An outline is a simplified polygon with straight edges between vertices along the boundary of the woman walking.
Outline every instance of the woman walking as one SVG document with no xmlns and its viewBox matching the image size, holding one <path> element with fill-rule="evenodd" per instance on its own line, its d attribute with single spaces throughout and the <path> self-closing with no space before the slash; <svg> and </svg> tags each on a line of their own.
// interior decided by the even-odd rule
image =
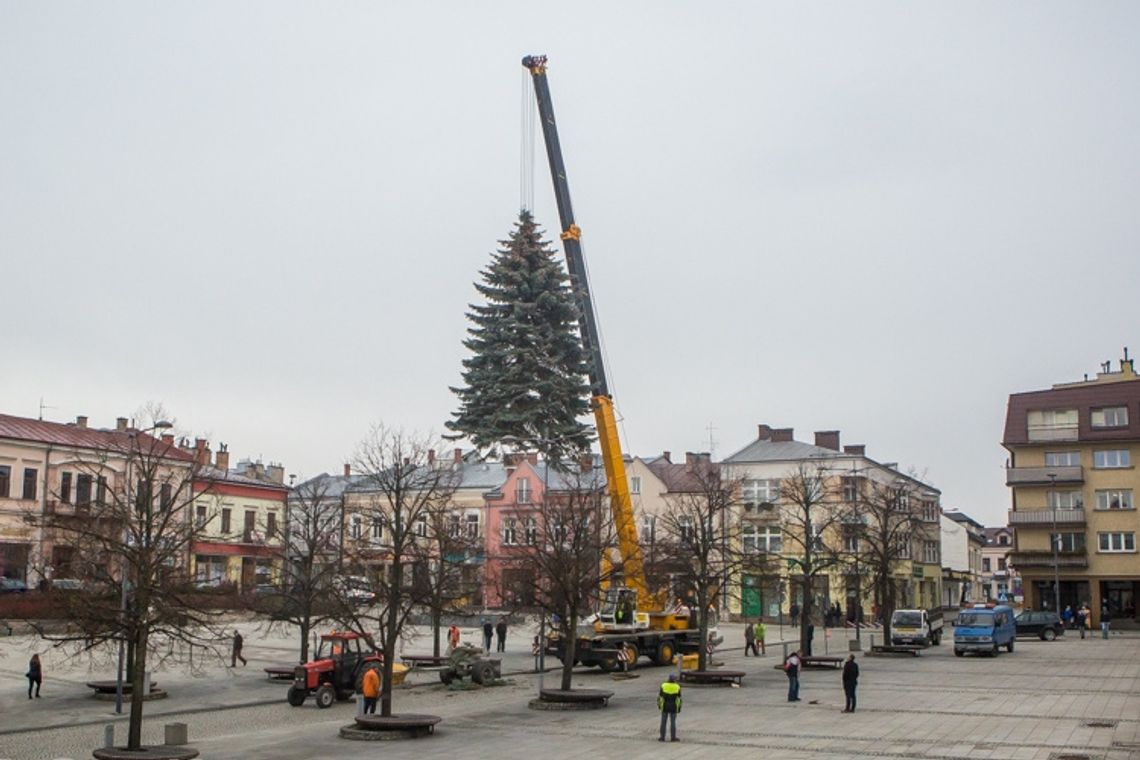
<svg viewBox="0 0 1140 760">
<path fill-rule="evenodd" d="M 42 681 L 42 666 L 38 654 L 33 654 L 29 663 L 29 667 L 26 676 L 28 679 L 28 698 L 33 699 L 33 686 L 35 698 L 40 698 L 40 689 Z"/>
</svg>

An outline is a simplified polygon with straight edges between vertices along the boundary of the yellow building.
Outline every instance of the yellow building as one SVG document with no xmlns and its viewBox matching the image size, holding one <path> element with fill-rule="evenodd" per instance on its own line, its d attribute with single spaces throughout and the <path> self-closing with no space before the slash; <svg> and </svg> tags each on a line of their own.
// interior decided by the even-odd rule
<svg viewBox="0 0 1140 760">
<path fill-rule="evenodd" d="M 1112 372 L 1107 362 L 1093 379 L 1055 385 L 1050 389 L 1010 395 L 1002 445 L 1009 451 L 1007 484 L 1011 489 L 1010 527 L 1014 530 L 1014 548 L 1009 562 L 1020 573 L 1027 608 L 1049 609 L 1088 603 L 1096 623 L 1104 606 L 1112 613 L 1113 625 L 1136 620 L 1136 597 L 1140 589 L 1140 563 L 1136 543 L 1139 521 L 1133 496 L 1140 483 L 1136 463 L 1140 455 L 1140 379 L 1126 353 L 1118 371 Z"/>
</svg>

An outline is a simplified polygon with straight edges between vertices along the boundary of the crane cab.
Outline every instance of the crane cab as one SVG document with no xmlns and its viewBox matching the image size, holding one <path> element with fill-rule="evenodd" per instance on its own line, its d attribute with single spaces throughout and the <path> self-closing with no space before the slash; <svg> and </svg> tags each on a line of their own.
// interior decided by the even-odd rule
<svg viewBox="0 0 1140 760">
<path fill-rule="evenodd" d="M 637 607 L 637 594 L 634 589 L 612 587 L 606 590 L 604 599 L 599 614 L 596 628 L 599 632 L 630 631 L 645 630 L 649 628 L 649 614 L 639 611 Z"/>
</svg>

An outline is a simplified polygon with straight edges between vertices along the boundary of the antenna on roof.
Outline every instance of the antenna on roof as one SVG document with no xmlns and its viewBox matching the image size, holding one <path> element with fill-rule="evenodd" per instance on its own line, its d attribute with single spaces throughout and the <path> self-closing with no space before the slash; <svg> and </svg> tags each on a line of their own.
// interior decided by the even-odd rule
<svg viewBox="0 0 1140 760">
<path fill-rule="evenodd" d="M 38 417 L 39 421 L 43 421 L 43 411 L 46 409 L 55 409 L 55 406 L 46 405 L 44 402 L 44 398 L 40 396 L 39 403 L 39 415 Z M 1125 349 L 1125 355 L 1127 359 L 1127 349 Z"/>
<path fill-rule="evenodd" d="M 714 460 L 716 459 L 715 453 L 716 451 L 717 442 L 714 436 L 715 426 L 710 422 L 706 429 L 708 433 L 708 449 L 710 453 L 710 458 Z"/>
</svg>

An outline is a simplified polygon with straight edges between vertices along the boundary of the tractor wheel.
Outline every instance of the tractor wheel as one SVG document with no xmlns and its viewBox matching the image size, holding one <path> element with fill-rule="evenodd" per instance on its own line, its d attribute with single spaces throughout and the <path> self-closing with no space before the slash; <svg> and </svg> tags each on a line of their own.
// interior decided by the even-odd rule
<svg viewBox="0 0 1140 760">
<path fill-rule="evenodd" d="M 627 660 L 627 670 L 631 670 L 635 668 L 640 655 L 638 648 L 635 643 L 628 642 L 624 644 L 625 653 Z"/>
<path fill-rule="evenodd" d="M 605 672 L 613 672 L 617 670 L 619 665 L 616 653 L 601 656 L 598 660 L 597 663 L 601 670 Z"/>
<path fill-rule="evenodd" d="M 289 704 L 294 707 L 299 707 L 303 705 L 307 697 L 307 690 L 295 687 L 291 687 L 288 692 L 287 699 Z"/>
<path fill-rule="evenodd" d="M 439 673 L 439 677 L 442 683 L 446 685 L 451 683 L 454 680 L 455 676 L 454 672 L 450 670 L 440 670 Z"/>
<path fill-rule="evenodd" d="M 332 706 L 336 698 L 336 691 L 331 684 L 321 684 L 316 691 L 315 696 L 316 703 L 319 708 L 324 709 Z"/>
<path fill-rule="evenodd" d="M 672 664 L 675 655 L 675 651 L 672 642 L 666 641 L 660 644 L 658 648 L 656 660 L 659 665 L 668 665 Z"/>
<path fill-rule="evenodd" d="M 492 663 L 488 662 L 476 663 L 472 668 L 472 680 L 476 683 L 483 685 L 489 685 L 495 681 L 494 667 Z"/>
</svg>

